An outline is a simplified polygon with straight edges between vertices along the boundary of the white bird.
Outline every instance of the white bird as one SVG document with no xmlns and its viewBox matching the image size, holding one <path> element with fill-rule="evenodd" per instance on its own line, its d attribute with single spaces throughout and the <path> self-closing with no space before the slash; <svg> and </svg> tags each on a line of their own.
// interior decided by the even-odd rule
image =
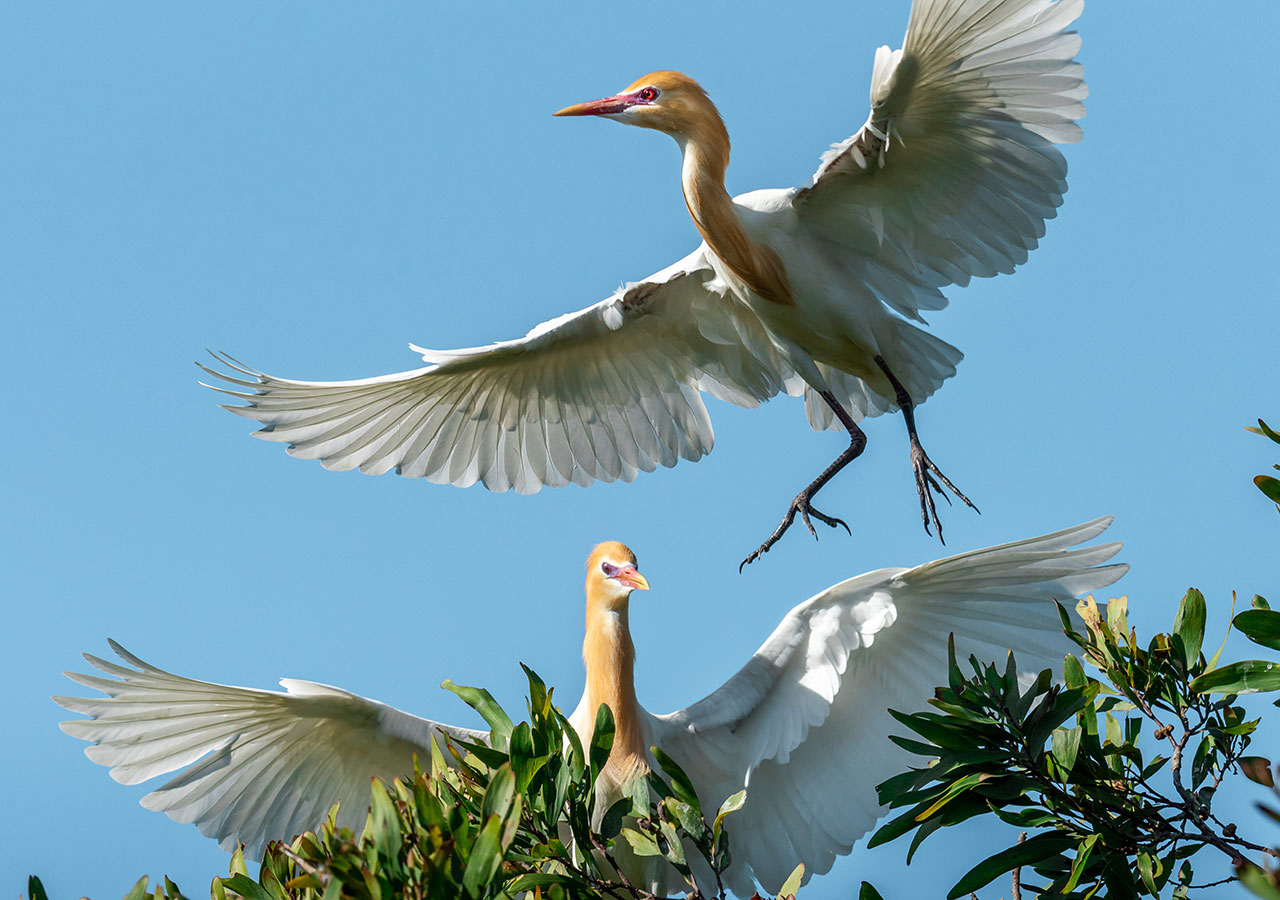
<svg viewBox="0 0 1280 900">
<path fill-rule="evenodd" d="M 1070 649 L 1053 602 L 1107 586 L 1128 571 L 1125 564 L 1106 564 L 1121 544 L 1077 546 L 1102 534 L 1112 520 L 1104 518 L 1056 533 L 968 553 L 908 569 L 881 569 L 838 583 L 793 608 L 737 674 L 701 701 L 669 715 L 650 715 L 638 702 L 633 673 L 635 653 L 628 622 L 630 593 L 650 587 L 625 545 L 601 543 L 588 559 L 584 693 L 569 721 L 588 742 L 599 704 L 609 703 L 617 726 L 604 784 L 616 786 L 652 762 L 648 747 L 658 745 L 690 775 L 703 809 L 713 810 L 745 786 L 747 800 L 731 821 L 732 862 L 724 881 L 737 895 L 749 896 L 755 883 L 773 894 L 799 861 L 809 874 L 822 873 L 883 815 L 874 785 L 920 761 L 885 739 L 896 727 L 886 710 L 917 711 L 947 677 L 947 638 L 954 633 L 958 655 L 996 661 L 1012 648 L 1024 673 L 1057 665 Z M 179 677 L 151 666 L 111 642 L 130 669 L 86 654 L 88 662 L 114 678 L 68 673 L 69 678 L 107 694 L 105 698 L 54 697 L 58 704 L 93 718 L 63 722 L 63 731 L 94 743 L 85 753 L 127 785 L 186 769 L 141 800 L 144 806 L 196 827 L 228 849 L 243 841 L 250 856 L 260 857 L 266 842 L 318 827 L 332 803 L 340 802 L 339 823 L 358 827 L 368 806 L 370 776 L 386 779 L 411 773 L 413 755 L 428 753 L 433 732 L 481 741 L 487 735 L 416 717 L 331 686 L 284 679 L 286 693 L 226 686 Z M 673 871 L 656 871 L 638 860 L 638 877 L 660 892 Z"/>
<path fill-rule="evenodd" d="M 913 410 L 954 373 L 962 352 L 912 323 L 948 304 L 939 288 L 1014 270 L 1037 244 L 1066 191 L 1066 162 L 1054 143 L 1078 141 L 1087 90 L 1075 56 L 1081 41 L 1065 28 L 1080 14 L 1083 0 L 915 0 L 902 50 L 877 49 L 871 78 L 871 111 L 860 131 L 827 151 L 809 183 L 800 188 L 760 190 L 731 198 L 724 187 L 730 140 L 717 110 L 697 82 L 677 72 L 654 71 L 612 97 L 563 109 L 555 115 L 593 115 L 668 133 L 681 147 L 683 196 L 703 242 L 692 254 L 646 279 L 625 285 L 601 303 L 538 325 L 522 339 L 448 352 L 411 346 L 429 365 L 411 371 L 354 381 L 314 382 L 277 378 L 217 355 L 233 372 L 206 370 L 234 386 L 226 392 L 249 404 L 226 408 L 264 424 L 258 437 L 289 443 L 288 453 L 334 469 L 386 473 L 527 494 L 548 486 L 634 479 L 639 472 L 700 458 L 712 449 L 713 431 L 700 391 L 749 408 L 781 392 L 804 396 L 807 419 L 814 429 L 844 428 L 850 446 L 794 499 L 777 530 L 743 564 L 769 550 L 799 515 L 816 537 L 810 515 L 833 527 L 846 524 L 811 507 L 812 496 L 866 446 L 858 421 L 898 407 L 904 414 L 924 526 L 941 529 L 930 488 L 941 494 L 944 485 L 972 506 L 925 454 L 916 433 Z"/>
</svg>

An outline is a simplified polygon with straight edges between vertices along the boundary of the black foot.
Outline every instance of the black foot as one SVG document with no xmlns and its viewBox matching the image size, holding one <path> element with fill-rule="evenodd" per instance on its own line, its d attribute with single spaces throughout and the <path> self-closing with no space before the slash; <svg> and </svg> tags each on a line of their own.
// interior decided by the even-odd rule
<svg viewBox="0 0 1280 900">
<path fill-rule="evenodd" d="M 739 569 L 740 574 L 747 564 L 755 561 L 771 549 L 793 524 L 798 513 L 812 536 L 817 540 L 817 532 L 810 519 L 811 516 L 832 528 L 843 527 L 851 536 L 851 531 L 847 523 L 840 519 L 823 513 L 811 505 L 811 495 L 817 491 L 806 490 L 794 498 L 780 524 L 764 543 L 741 562 Z"/>
<path fill-rule="evenodd" d="M 922 520 L 926 533 L 933 534 L 930 528 L 931 522 L 941 543 L 945 544 L 942 528 L 937 512 L 934 499 L 930 491 L 935 492 L 951 505 L 951 500 L 943 488 L 949 489 L 957 498 L 975 511 L 980 512 L 974 503 L 967 498 L 938 468 L 928 457 L 916 437 L 912 434 L 910 456 L 920 503 Z"/>
</svg>

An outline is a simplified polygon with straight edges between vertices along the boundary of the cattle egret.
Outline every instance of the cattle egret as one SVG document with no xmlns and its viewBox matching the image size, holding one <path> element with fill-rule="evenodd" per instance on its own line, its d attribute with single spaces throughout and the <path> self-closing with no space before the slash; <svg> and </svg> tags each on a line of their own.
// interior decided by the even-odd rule
<svg viewBox="0 0 1280 900">
<path fill-rule="evenodd" d="M 896 726 L 886 710 L 916 711 L 947 676 L 947 635 L 955 634 L 957 653 L 994 661 L 1013 649 L 1025 672 L 1058 665 L 1071 649 L 1053 603 L 1115 582 L 1128 566 L 1106 563 L 1121 547 L 1117 542 L 1081 548 L 1111 523 L 1105 518 L 1056 533 L 951 557 L 909 569 L 880 569 L 836 584 L 792 609 L 738 673 L 701 701 L 670 715 L 651 715 L 639 705 L 633 675 L 635 652 L 627 623 L 631 593 L 650 588 L 630 550 L 615 541 L 599 545 L 589 558 L 586 585 L 585 690 L 569 721 L 587 743 L 599 704 L 608 703 L 616 720 L 615 742 L 600 785 L 608 792 L 653 763 L 648 748 L 657 744 L 689 774 L 704 809 L 714 810 L 732 793 L 747 787 L 746 803 L 732 818 L 732 863 L 724 881 L 738 895 L 749 896 L 755 883 L 773 894 L 799 861 L 809 873 L 824 873 L 881 816 L 874 785 L 918 762 L 885 738 Z M 368 806 L 370 776 L 387 779 L 412 773 L 414 754 L 426 754 L 433 733 L 483 741 L 485 734 L 422 719 L 331 686 L 283 679 L 284 693 L 188 680 L 153 667 L 111 642 L 129 668 L 85 654 L 91 664 L 114 678 L 67 673 L 73 680 L 106 693 L 102 699 L 54 697 L 60 705 L 93 718 L 62 723 L 65 732 L 93 743 L 86 754 L 124 784 L 186 769 L 141 800 L 144 806 L 196 827 L 228 849 L 243 841 L 250 855 L 260 857 L 267 842 L 318 827 L 332 803 L 341 802 L 338 822 L 358 827 Z M 634 860 L 636 880 L 660 892 L 675 872 L 657 871 L 643 860 Z"/>
<path fill-rule="evenodd" d="M 723 185 L 731 142 L 715 107 L 695 80 L 674 71 L 653 72 L 611 97 L 562 109 L 556 116 L 600 116 L 670 134 L 681 148 L 683 196 L 703 242 L 692 254 L 642 281 L 626 284 L 603 302 L 538 325 L 522 339 L 448 352 L 411 346 L 428 366 L 382 377 L 340 382 L 293 381 L 268 375 L 220 355 L 230 372 L 208 370 L 248 405 L 226 407 L 265 426 L 256 435 L 289 444 L 288 453 L 336 469 L 400 475 L 527 494 L 548 486 L 634 479 L 639 472 L 700 458 L 712 449 L 713 431 L 700 391 L 749 408 L 781 392 L 805 397 L 806 416 L 814 429 L 844 428 L 851 443 L 790 505 L 779 526 L 743 564 L 766 552 L 799 516 L 816 538 L 810 516 L 833 527 L 847 524 L 812 507 L 813 495 L 866 446 L 858 420 L 897 408 L 903 412 L 924 527 L 943 535 L 931 492 L 947 488 L 973 507 L 929 459 L 918 438 L 913 410 L 954 373 L 962 352 L 911 323 L 948 303 L 939 288 L 1014 270 L 1037 244 L 1066 191 L 1066 162 L 1054 143 L 1078 141 L 1086 87 L 1074 56 L 1081 42 L 1067 27 L 1080 13 L 1083 0 L 915 0 L 902 50 L 877 49 L 872 70 L 870 114 L 858 133 L 827 150 L 809 183 L 800 188 L 760 190 L 731 198 Z"/>
</svg>

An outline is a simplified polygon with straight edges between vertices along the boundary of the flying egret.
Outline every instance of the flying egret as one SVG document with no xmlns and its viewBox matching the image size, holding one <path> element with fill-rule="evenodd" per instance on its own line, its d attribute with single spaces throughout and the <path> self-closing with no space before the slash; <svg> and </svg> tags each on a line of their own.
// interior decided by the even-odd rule
<svg viewBox="0 0 1280 900">
<path fill-rule="evenodd" d="M 1106 564 L 1121 544 L 1077 546 L 1102 534 L 1112 520 L 1105 518 L 1048 535 L 971 552 L 908 569 L 879 569 L 836 584 L 793 608 L 736 675 L 702 700 L 669 715 L 651 715 L 639 704 L 633 673 L 635 654 L 628 621 L 631 592 L 650 588 L 630 550 L 615 541 L 597 546 L 586 565 L 585 691 L 569 722 L 587 743 L 599 704 L 610 705 L 617 729 L 602 784 L 615 788 L 653 762 L 647 748 L 657 744 L 690 776 L 703 809 L 713 809 L 746 786 L 746 803 L 733 817 L 733 857 L 724 882 L 737 894 L 748 897 L 756 883 L 773 894 L 799 861 L 810 874 L 826 872 L 881 815 L 874 785 L 909 767 L 915 759 L 885 738 L 896 726 L 886 710 L 917 711 L 947 677 L 947 635 L 955 634 L 957 654 L 993 661 L 1013 649 L 1025 673 L 1058 665 L 1070 649 L 1053 602 L 1107 586 L 1128 570 L 1124 564 Z M 266 842 L 318 827 L 332 803 L 341 802 L 338 823 L 358 827 L 369 805 L 369 778 L 406 776 L 437 732 L 474 741 L 486 734 L 422 719 L 334 687 L 286 678 L 283 692 L 225 686 L 179 677 L 151 666 L 111 642 L 129 668 L 85 654 L 91 664 L 114 678 L 68 673 L 69 677 L 108 696 L 96 698 L 54 697 L 58 704 L 92 718 L 63 722 L 63 731 L 94 743 L 85 753 L 126 785 L 184 770 L 141 800 L 144 806 L 196 827 L 228 849 L 243 841 L 250 856 L 260 857 Z M 675 872 L 634 859 L 636 881 L 660 891 Z"/>
<path fill-rule="evenodd" d="M 647 74 L 614 96 L 561 109 L 556 116 L 592 115 L 668 133 L 681 147 L 683 196 L 703 242 L 692 254 L 646 279 L 625 285 L 601 303 L 538 325 L 522 339 L 448 352 L 411 346 L 429 365 L 411 371 L 354 381 L 314 382 L 277 378 L 216 354 L 232 371 L 205 370 L 231 384 L 225 392 L 248 403 L 226 408 L 265 425 L 256 436 L 289 444 L 288 453 L 337 470 L 354 469 L 528 493 L 550 486 L 633 479 L 641 472 L 700 458 L 712 449 L 713 431 L 700 391 L 749 408 L 781 392 L 804 396 L 807 419 L 814 429 L 844 428 L 851 442 L 835 461 L 795 497 L 777 529 L 743 564 L 766 552 L 799 516 L 816 537 L 810 516 L 832 527 L 847 524 L 812 507 L 813 495 L 866 446 L 858 420 L 897 408 L 903 412 L 924 526 L 943 535 L 931 492 L 948 488 L 973 507 L 926 455 L 917 434 L 913 410 L 954 373 L 962 352 L 915 325 L 948 302 L 939 288 L 1011 271 L 1025 261 L 1064 198 L 1066 162 L 1054 143 L 1078 141 L 1087 90 L 1074 57 L 1081 41 L 1065 28 L 1079 15 L 1083 0 L 915 0 L 902 50 L 877 49 L 872 73 L 870 114 L 858 133 L 827 150 L 809 183 L 799 188 L 760 190 L 731 198 L 723 185 L 731 142 L 716 108 L 695 80 L 671 70 Z"/>
</svg>

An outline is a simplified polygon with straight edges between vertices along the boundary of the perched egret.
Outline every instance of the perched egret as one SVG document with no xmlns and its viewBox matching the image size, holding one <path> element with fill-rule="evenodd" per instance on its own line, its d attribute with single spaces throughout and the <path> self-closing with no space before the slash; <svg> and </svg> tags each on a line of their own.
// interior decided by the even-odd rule
<svg viewBox="0 0 1280 900">
<path fill-rule="evenodd" d="M 713 810 L 732 794 L 747 787 L 746 805 L 734 814 L 732 863 L 724 881 L 737 895 L 749 896 L 755 883 L 773 894 L 799 861 L 809 874 L 826 872 L 882 814 L 874 786 L 917 761 L 885 737 L 896 727 L 887 710 L 917 711 L 947 677 L 947 635 L 955 635 L 957 653 L 995 661 L 1013 649 L 1024 673 L 1060 664 L 1069 645 L 1053 602 L 1112 584 L 1128 567 L 1107 563 L 1121 544 L 1080 545 L 1104 532 L 1109 517 L 1055 533 L 908 568 L 879 569 L 836 584 L 793 608 L 735 676 L 695 704 L 668 715 L 651 715 L 638 702 L 633 670 L 635 654 L 628 621 L 631 592 L 650 588 L 630 549 L 614 541 L 597 546 L 586 565 L 585 691 L 569 722 L 587 743 L 599 704 L 608 703 L 616 722 L 614 744 L 599 789 L 619 791 L 624 781 L 653 764 L 648 748 L 657 744 L 689 774 L 703 808 Z M 155 668 L 111 642 L 129 668 L 85 654 L 91 664 L 113 678 L 67 673 L 73 680 L 107 694 L 98 698 L 55 697 L 63 707 L 92 717 L 62 723 L 65 732 L 94 743 L 85 752 L 127 785 L 181 770 L 174 778 L 143 798 L 143 805 L 198 828 L 228 849 L 243 841 L 251 856 L 260 856 L 266 843 L 318 827 L 332 803 L 341 802 L 338 823 L 359 826 L 369 802 L 369 779 L 407 776 L 436 733 L 481 741 L 487 734 L 425 720 L 331 686 L 285 679 L 283 693 L 190 680 Z M 655 858 L 620 859 L 632 880 L 662 890 L 676 874 Z"/>
<path fill-rule="evenodd" d="M 385 473 L 527 493 L 549 486 L 634 479 L 638 472 L 700 458 L 712 449 L 713 431 L 700 391 L 749 408 L 781 392 L 803 396 L 811 427 L 846 429 L 850 446 L 793 499 L 780 525 L 743 564 L 767 551 L 799 516 L 816 537 L 810 516 L 833 527 L 847 524 L 812 507 L 813 495 L 866 446 L 858 420 L 897 408 L 903 412 L 924 526 L 942 532 L 932 494 L 947 488 L 970 504 L 929 459 L 918 438 L 913 410 L 954 373 L 962 352 L 914 324 L 948 303 L 939 288 L 1014 270 L 1037 244 L 1063 198 L 1067 163 L 1054 143 L 1077 141 L 1086 88 L 1075 56 L 1080 38 L 1065 29 L 1079 15 L 1083 0 L 915 0 L 902 50 L 881 47 L 874 56 L 868 120 L 855 135 L 829 149 L 808 185 L 729 196 L 723 184 L 731 142 L 708 94 L 691 78 L 671 70 L 648 74 L 613 96 L 559 110 L 559 116 L 599 116 L 668 133 L 681 147 L 683 196 L 703 242 L 692 254 L 644 280 L 626 284 L 602 302 L 537 326 L 522 339 L 444 352 L 410 345 L 428 364 L 425 368 L 354 381 L 314 382 L 276 378 L 220 355 L 231 371 L 206 370 L 231 385 L 226 392 L 248 403 L 228 409 L 264 424 L 257 436 L 290 444 L 287 452 L 333 469 Z"/>
</svg>

